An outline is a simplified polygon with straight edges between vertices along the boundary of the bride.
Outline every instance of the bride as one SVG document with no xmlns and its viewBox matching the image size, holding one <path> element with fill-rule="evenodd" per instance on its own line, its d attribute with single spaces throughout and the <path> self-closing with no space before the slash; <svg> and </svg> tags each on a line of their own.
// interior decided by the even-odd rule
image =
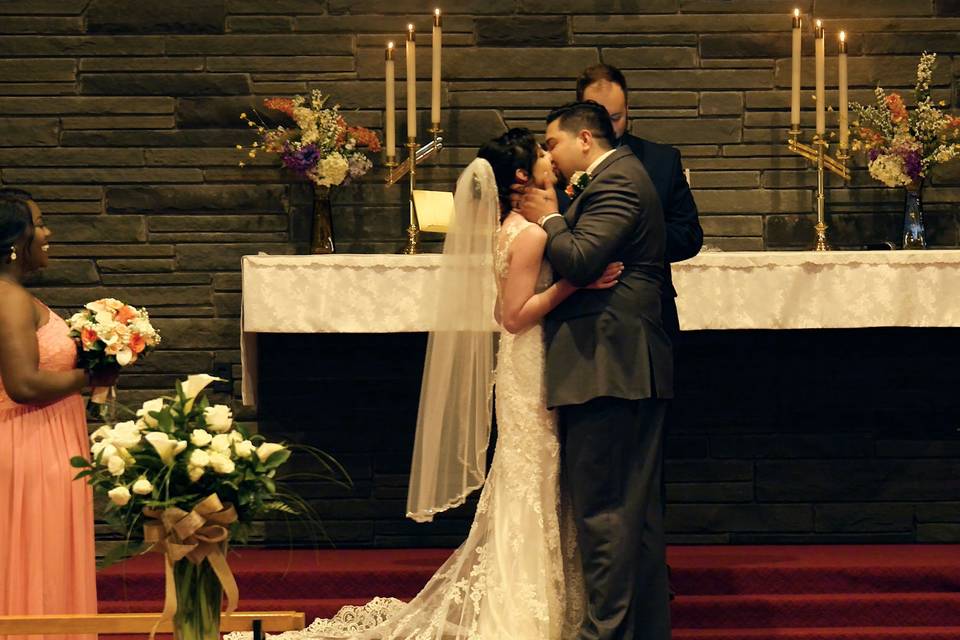
<svg viewBox="0 0 960 640">
<path fill-rule="evenodd" d="M 408 500 L 408 518 L 429 522 L 436 513 L 461 504 L 475 488 L 483 487 L 468 537 L 409 604 L 392 598 L 377 598 L 363 606 L 344 607 L 334 618 L 317 620 L 303 631 L 283 633 L 285 640 L 348 638 L 367 640 L 554 640 L 576 637 L 585 603 L 573 522 L 560 498 L 560 444 L 555 413 L 545 409 L 543 317 L 577 289 L 565 280 L 556 281 L 544 256 L 546 232 L 510 209 L 511 185 L 532 181 L 542 188 L 552 188 L 556 179 L 550 155 L 539 147 L 530 131 L 516 128 L 484 145 L 456 182 L 455 213 L 443 248 L 437 293 L 439 312 L 428 342 Z M 495 382 L 498 442 L 488 476 L 485 472 Z M 615 262 L 591 288 L 613 287 L 623 266 Z"/>
</svg>

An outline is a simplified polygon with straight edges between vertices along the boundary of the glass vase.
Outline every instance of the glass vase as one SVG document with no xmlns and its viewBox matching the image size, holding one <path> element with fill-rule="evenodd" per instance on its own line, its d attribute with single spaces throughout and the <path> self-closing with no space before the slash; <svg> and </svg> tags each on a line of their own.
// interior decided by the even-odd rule
<svg viewBox="0 0 960 640">
<path fill-rule="evenodd" d="M 334 253 L 334 247 L 332 217 L 331 191 L 329 187 L 315 186 L 314 191 L 314 206 L 311 235 L 311 254 L 329 254 Z"/>
<path fill-rule="evenodd" d="M 223 594 L 221 583 L 206 558 L 200 564 L 196 564 L 185 558 L 174 563 L 174 579 L 177 602 L 177 609 L 173 622 L 174 640 L 220 640 L 220 631 L 221 606 Z"/>
<path fill-rule="evenodd" d="M 903 249 L 925 249 L 926 245 L 922 198 L 923 180 L 913 183 L 905 188 L 905 198 L 903 232 Z"/>
</svg>

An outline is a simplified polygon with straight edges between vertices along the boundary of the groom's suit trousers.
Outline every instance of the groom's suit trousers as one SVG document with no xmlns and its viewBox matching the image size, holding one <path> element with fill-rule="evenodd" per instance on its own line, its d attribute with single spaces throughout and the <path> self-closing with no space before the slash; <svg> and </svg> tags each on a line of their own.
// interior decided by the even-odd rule
<svg viewBox="0 0 960 640">
<path fill-rule="evenodd" d="M 563 467 L 575 517 L 588 599 L 586 617 L 578 640 L 669 640 L 671 634 L 661 490 L 663 435 L 667 401 L 654 398 L 635 400 L 601 397 L 582 404 L 559 407 L 563 452 Z"/>
</svg>

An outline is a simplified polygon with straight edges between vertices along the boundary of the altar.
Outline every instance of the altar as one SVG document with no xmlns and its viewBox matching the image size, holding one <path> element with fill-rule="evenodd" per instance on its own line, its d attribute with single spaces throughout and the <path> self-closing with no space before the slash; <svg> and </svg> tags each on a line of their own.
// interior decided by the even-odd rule
<svg viewBox="0 0 960 640">
<path fill-rule="evenodd" d="M 960 290 L 960 250 L 928 250 L 922 251 L 746 252 L 704 252 L 692 259 L 672 265 L 681 327 L 685 331 L 743 329 L 838 329 L 880 327 L 960 327 L 960 299 L 951 294 Z M 337 254 L 293 256 L 247 255 L 242 261 L 242 323 L 243 403 L 256 403 L 257 371 L 257 333 L 396 333 L 429 331 L 436 305 L 443 302 L 433 297 L 440 255 Z"/>
</svg>

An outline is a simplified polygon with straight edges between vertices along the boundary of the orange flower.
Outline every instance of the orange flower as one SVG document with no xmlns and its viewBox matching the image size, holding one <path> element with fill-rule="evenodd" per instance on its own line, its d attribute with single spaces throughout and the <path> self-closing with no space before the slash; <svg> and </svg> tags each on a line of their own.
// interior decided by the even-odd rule
<svg viewBox="0 0 960 640">
<path fill-rule="evenodd" d="M 264 100 L 264 104 L 267 108 L 280 111 L 292 117 L 293 115 L 294 104 L 292 100 L 288 98 L 270 98 Z"/>
<path fill-rule="evenodd" d="M 130 337 L 129 342 L 130 349 L 136 354 L 139 354 L 143 352 L 146 346 L 145 340 L 141 334 L 137 333 L 133 333 Z"/>
<path fill-rule="evenodd" d="M 117 313 L 116 318 L 115 318 L 117 322 L 123 324 L 127 324 L 131 319 L 136 318 L 138 314 L 136 310 L 128 305 L 124 305 Z"/>
<path fill-rule="evenodd" d="M 364 127 L 350 127 L 349 130 L 350 134 L 357 140 L 358 145 L 368 147 L 371 152 L 379 152 L 381 149 L 381 143 L 376 133 Z"/>
<path fill-rule="evenodd" d="M 81 341 L 84 348 L 87 349 L 91 348 L 97 341 L 99 339 L 97 333 L 93 329 L 87 328 L 81 329 Z"/>
<path fill-rule="evenodd" d="M 896 123 L 906 120 L 908 116 L 906 108 L 900 95 L 896 93 L 892 93 L 887 96 L 885 101 L 886 105 L 891 112 L 892 120 Z"/>
</svg>

